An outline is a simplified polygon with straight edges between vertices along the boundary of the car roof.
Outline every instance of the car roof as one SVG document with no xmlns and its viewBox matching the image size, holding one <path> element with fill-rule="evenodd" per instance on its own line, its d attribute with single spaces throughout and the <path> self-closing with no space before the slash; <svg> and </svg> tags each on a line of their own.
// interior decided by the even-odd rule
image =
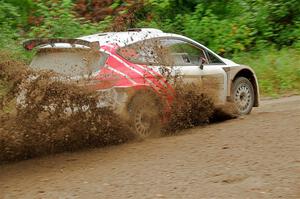
<svg viewBox="0 0 300 199">
<path fill-rule="evenodd" d="M 107 44 L 115 44 L 119 46 L 119 47 L 123 47 L 130 44 L 147 39 L 161 37 L 175 36 L 175 34 L 168 33 L 164 33 L 164 32 L 158 29 L 150 28 L 136 28 L 132 29 L 128 29 L 128 31 L 118 32 L 107 32 L 99 33 L 91 35 L 83 36 L 75 39 L 77 39 L 82 40 L 90 42 L 99 42 L 100 46 L 106 45 Z M 68 43 L 67 43 L 61 42 L 63 43 L 59 43 L 55 44 L 55 48 L 69 48 L 73 46 Z M 39 47 L 42 49 L 46 48 L 50 48 L 54 47 L 49 44 L 50 45 L 46 45 Z M 74 45 L 79 48 L 87 48 L 86 46 L 78 44 Z"/>
<path fill-rule="evenodd" d="M 92 42 L 98 41 L 99 42 L 101 46 L 107 44 L 112 44 L 110 43 L 116 44 L 121 47 L 140 41 L 147 39 L 161 37 L 175 36 L 175 34 L 168 33 L 164 33 L 163 31 L 157 29 L 149 28 L 142 28 L 140 29 L 129 29 L 128 31 L 120 32 L 105 32 L 81 37 L 77 38 L 80 39 Z"/>
<path fill-rule="evenodd" d="M 150 28 L 135 28 L 133 29 L 128 29 L 127 31 L 119 32 L 106 32 L 89 35 L 77 38 L 83 40 L 91 42 L 99 42 L 101 47 L 102 46 L 108 44 L 116 44 L 120 47 L 123 47 L 130 44 L 148 39 L 162 37 L 172 37 L 179 38 L 183 39 L 192 43 L 195 43 L 213 54 L 226 63 L 232 64 L 235 63 L 231 61 L 223 58 L 212 51 L 203 45 L 187 37 L 180 35 L 172 33 L 166 33 L 158 29 Z M 57 48 L 67 48 L 71 46 L 68 44 L 58 44 L 54 46 Z M 41 48 L 47 48 L 51 47 L 50 45 L 46 45 Z M 75 45 L 84 48 L 86 47 L 79 45 Z"/>
</svg>

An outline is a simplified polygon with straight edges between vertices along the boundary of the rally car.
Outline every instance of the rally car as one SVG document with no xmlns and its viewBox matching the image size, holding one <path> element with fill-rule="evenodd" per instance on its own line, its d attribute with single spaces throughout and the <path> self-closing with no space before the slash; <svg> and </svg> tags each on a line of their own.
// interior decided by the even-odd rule
<svg viewBox="0 0 300 199">
<path fill-rule="evenodd" d="M 130 123 L 135 132 L 143 137 L 149 136 L 157 125 L 158 111 L 166 113 L 174 100 L 174 78 L 181 78 L 180 83 L 195 83 L 204 90 L 214 85 L 214 102 L 216 106 L 225 105 L 231 101 L 240 115 L 249 114 L 253 108 L 259 106 L 259 92 L 257 79 L 254 72 L 250 67 L 238 64 L 220 56 L 201 44 L 189 38 L 177 34 L 167 33 L 157 29 L 141 28 L 120 32 L 109 32 L 80 37 L 76 39 L 34 39 L 23 42 L 25 49 L 30 50 L 37 48 L 37 52 L 30 65 L 33 69 L 49 69 L 61 74 L 75 78 L 86 75 L 91 77 L 89 86 L 102 94 L 103 98 L 99 99 L 99 107 L 109 106 L 126 121 Z"/>
</svg>

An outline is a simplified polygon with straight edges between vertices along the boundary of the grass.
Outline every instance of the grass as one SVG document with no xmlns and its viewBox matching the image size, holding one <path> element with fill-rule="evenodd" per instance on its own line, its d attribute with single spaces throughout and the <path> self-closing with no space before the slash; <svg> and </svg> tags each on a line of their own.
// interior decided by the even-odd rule
<svg viewBox="0 0 300 199">
<path fill-rule="evenodd" d="M 8 91 L 8 86 L 4 81 L 0 80 L 0 98 L 4 96 L 5 96 Z"/>
<path fill-rule="evenodd" d="M 262 96 L 271 96 L 275 97 L 280 96 L 294 94 L 300 94 L 300 51 L 295 49 L 290 49 L 286 48 L 279 51 L 278 50 L 270 49 L 252 53 L 247 53 L 239 54 L 234 56 L 233 60 L 239 63 L 251 66 L 255 71 L 259 81 L 260 89 Z"/>
</svg>

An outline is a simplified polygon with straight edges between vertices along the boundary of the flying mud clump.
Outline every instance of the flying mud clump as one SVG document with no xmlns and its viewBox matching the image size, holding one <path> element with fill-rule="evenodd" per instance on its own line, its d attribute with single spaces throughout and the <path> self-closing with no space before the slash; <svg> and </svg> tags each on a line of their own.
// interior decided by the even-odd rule
<svg viewBox="0 0 300 199">
<path fill-rule="evenodd" d="M 175 99 L 172 105 L 171 109 L 169 121 L 162 131 L 166 134 L 172 134 L 177 132 L 180 130 L 190 128 L 201 125 L 209 123 L 209 122 L 213 115 L 215 111 L 214 104 L 212 98 L 208 95 L 202 92 L 196 84 L 177 84 L 175 88 Z"/>
<path fill-rule="evenodd" d="M 134 137 L 127 127 L 111 109 L 107 108 L 99 108 L 97 104 L 100 97 L 98 93 L 87 90 L 86 87 L 82 87 L 77 84 L 66 81 L 57 81 L 60 77 L 53 73 L 48 71 L 40 72 L 31 72 L 26 65 L 16 62 L 7 61 L 0 64 L 0 74 L 1 84 L 5 91 L 1 90 L 0 131 L 0 162 L 9 161 L 19 159 L 27 159 L 35 156 L 63 151 L 69 151 L 76 150 L 83 147 L 92 147 L 123 143 Z"/>
</svg>

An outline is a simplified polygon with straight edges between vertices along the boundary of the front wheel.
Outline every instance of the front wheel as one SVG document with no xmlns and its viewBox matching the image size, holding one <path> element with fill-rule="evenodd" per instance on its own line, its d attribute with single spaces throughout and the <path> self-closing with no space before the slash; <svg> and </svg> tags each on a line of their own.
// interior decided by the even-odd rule
<svg viewBox="0 0 300 199">
<path fill-rule="evenodd" d="M 252 84 L 247 78 L 243 77 L 238 77 L 233 83 L 233 85 L 232 96 L 235 107 L 239 115 L 245 115 L 250 113 L 253 107 L 254 103 L 254 99 L 255 99 L 253 86 Z"/>
</svg>

